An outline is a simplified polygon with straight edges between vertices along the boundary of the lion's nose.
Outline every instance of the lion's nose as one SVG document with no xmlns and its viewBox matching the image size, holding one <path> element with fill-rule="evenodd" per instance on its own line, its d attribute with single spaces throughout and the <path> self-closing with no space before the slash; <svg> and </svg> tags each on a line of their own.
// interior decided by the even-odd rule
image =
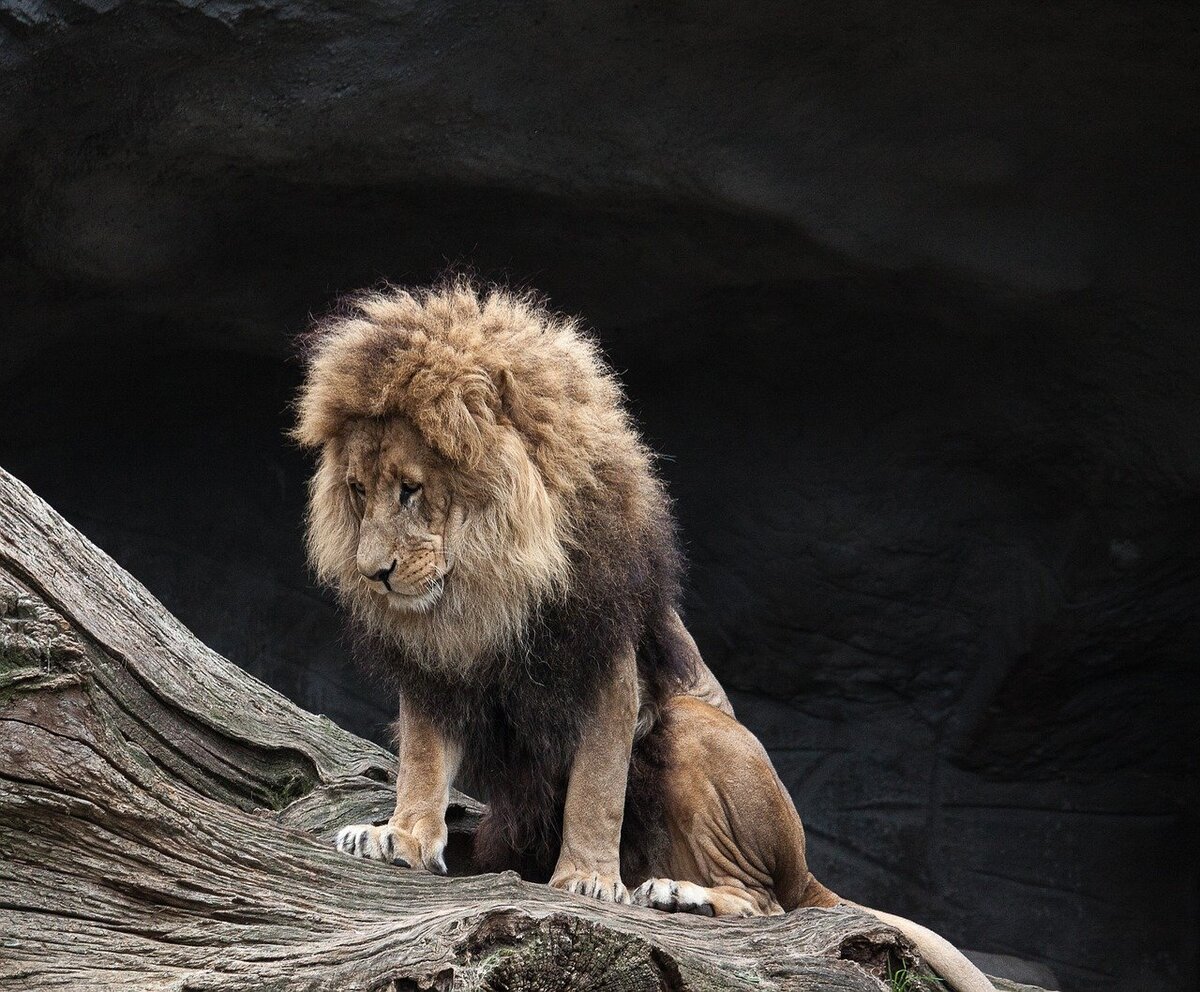
<svg viewBox="0 0 1200 992">
<path fill-rule="evenodd" d="M 365 571 L 363 573 L 367 578 L 382 582 L 386 585 L 390 576 L 397 565 L 395 558 L 390 565 L 384 568 L 380 568 L 372 574 Z"/>
</svg>

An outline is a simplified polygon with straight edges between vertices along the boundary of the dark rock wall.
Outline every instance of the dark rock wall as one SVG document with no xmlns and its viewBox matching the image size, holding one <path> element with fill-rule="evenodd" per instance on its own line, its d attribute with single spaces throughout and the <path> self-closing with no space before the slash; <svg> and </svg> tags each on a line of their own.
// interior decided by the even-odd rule
<svg viewBox="0 0 1200 992">
<path fill-rule="evenodd" d="M 281 438 L 298 373 L 287 341 L 338 292 L 378 280 L 424 281 L 454 265 L 546 290 L 558 307 L 586 314 L 619 369 L 676 497 L 691 559 L 689 622 L 744 719 L 767 743 L 807 822 L 815 871 L 844 895 L 921 918 L 964 945 L 1044 961 L 1070 989 L 1191 989 L 1196 982 L 1200 895 L 1196 750 L 1200 632 L 1200 347 L 1196 324 L 1196 15 L 1189 4 L 881 3 L 622 5 L 84 2 L 0 2 L 0 459 L 135 573 L 207 641 L 304 704 L 379 738 L 393 705 L 347 666 L 332 607 L 304 574 L 300 525 L 306 464 Z"/>
</svg>

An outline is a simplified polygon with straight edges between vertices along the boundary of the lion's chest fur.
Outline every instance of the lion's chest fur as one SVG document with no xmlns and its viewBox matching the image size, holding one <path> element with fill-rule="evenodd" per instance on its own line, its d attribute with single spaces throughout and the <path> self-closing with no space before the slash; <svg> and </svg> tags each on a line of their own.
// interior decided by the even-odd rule
<svg viewBox="0 0 1200 992">
<path fill-rule="evenodd" d="M 543 620 L 539 633 L 518 648 L 455 671 L 436 671 L 408 666 L 402 657 L 397 660 L 401 692 L 462 749 L 462 780 L 493 803 L 503 802 L 502 792 L 508 784 L 564 781 L 599 684 L 612 674 L 613 645 L 597 642 L 595 629 L 587 639 L 555 623 L 552 628 Z"/>
<path fill-rule="evenodd" d="M 398 680 L 407 701 L 429 717 L 447 738 L 460 746 L 462 758 L 456 784 L 488 802 L 489 811 L 475 841 L 476 860 L 485 868 L 516 868 L 531 878 L 545 874 L 559 844 L 563 803 L 571 765 L 597 684 L 612 668 L 602 652 L 574 658 L 566 665 L 565 644 L 541 644 L 542 651 L 492 659 L 490 664 L 473 666 L 470 679 L 399 664 Z"/>
</svg>

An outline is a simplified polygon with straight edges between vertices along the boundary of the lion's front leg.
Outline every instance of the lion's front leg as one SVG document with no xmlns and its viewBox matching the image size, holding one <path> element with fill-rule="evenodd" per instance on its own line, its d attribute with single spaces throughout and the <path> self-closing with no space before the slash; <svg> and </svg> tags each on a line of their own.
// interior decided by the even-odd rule
<svg viewBox="0 0 1200 992">
<path fill-rule="evenodd" d="M 634 650 L 630 645 L 614 660 L 613 679 L 599 690 L 594 709 L 587 720 L 570 772 L 563 822 L 563 839 L 559 859 L 549 883 L 553 887 L 605 901 L 628 903 L 630 898 L 621 880 L 619 851 L 627 780 L 638 707 L 638 683 Z"/>
<path fill-rule="evenodd" d="M 384 825 L 356 824 L 344 828 L 337 834 L 336 845 L 338 850 L 354 856 L 389 862 L 405 867 L 422 868 L 443 875 L 447 873 L 444 855 L 448 835 L 445 820 L 451 784 L 459 761 L 459 749 L 446 739 L 429 720 L 402 699 L 400 710 L 400 738 L 396 809 L 389 821 Z"/>
</svg>

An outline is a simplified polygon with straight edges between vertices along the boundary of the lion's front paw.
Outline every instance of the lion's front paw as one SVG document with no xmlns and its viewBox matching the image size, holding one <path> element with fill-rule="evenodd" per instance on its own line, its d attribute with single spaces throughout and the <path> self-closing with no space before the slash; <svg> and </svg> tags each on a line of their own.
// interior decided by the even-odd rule
<svg viewBox="0 0 1200 992">
<path fill-rule="evenodd" d="M 715 916 L 715 908 L 708 889 L 691 882 L 659 878 L 651 878 L 642 883 L 634 892 L 632 896 L 633 904 L 668 912 L 682 912 L 708 916 Z"/>
<path fill-rule="evenodd" d="M 553 887 L 560 890 L 596 899 L 600 901 L 628 904 L 630 899 L 626 888 L 618 876 L 597 872 L 567 871 L 555 874 L 548 883 Z"/>
<path fill-rule="evenodd" d="M 338 850 L 356 857 L 382 861 L 407 868 L 424 868 L 437 874 L 446 875 L 448 871 L 444 858 L 446 840 L 444 824 L 440 829 L 406 831 L 389 823 L 383 825 L 357 824 L 345 827 L 337 835 L 335 843 Z"/>
</svg>

